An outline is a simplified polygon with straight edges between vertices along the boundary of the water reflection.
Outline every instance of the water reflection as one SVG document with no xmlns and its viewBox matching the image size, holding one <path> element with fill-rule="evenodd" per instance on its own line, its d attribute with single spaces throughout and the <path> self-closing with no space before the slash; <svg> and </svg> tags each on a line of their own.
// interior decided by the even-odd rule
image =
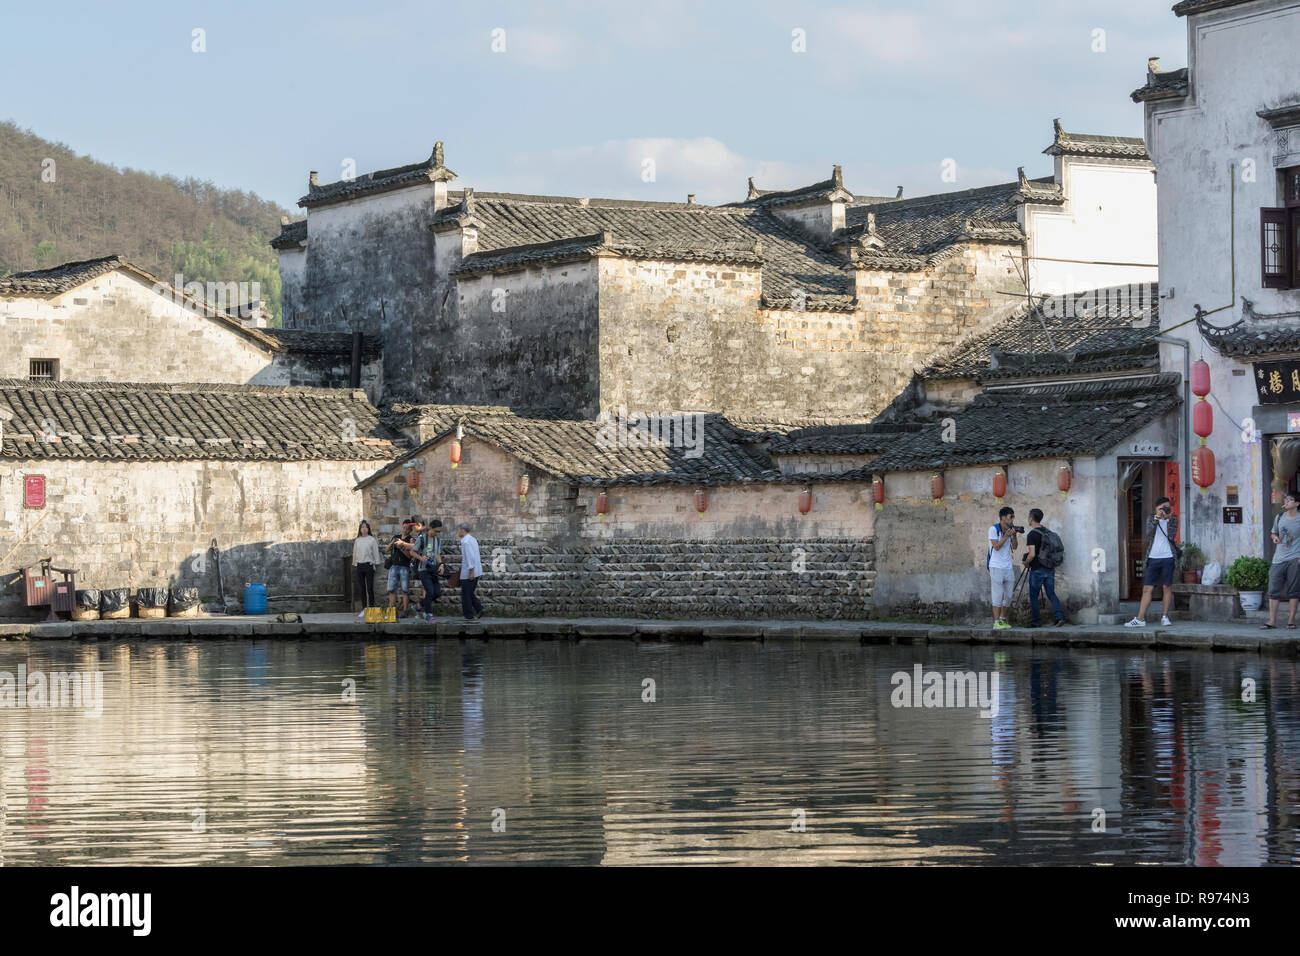
<svg viewBox="0 0 1300 956">
<path fill-rule="evenodd" d="M 1240 865 L 1296 862 L 1300 679 L 1295 661 L 1223 654 L 984 648 L 518 641 L 367 644 L 328 641 L 281 643 L 203 641 L 0 645 L 0 672 L 104 671 L 103 715 L 89 720 L 74 709 L 0 708 L 0 862 L 12 864 L 527 863 L 889 863 L 1012 864 L 1070 863 Z M 896 708 L 891 703 L 891 674 L 924 667 L 998 672 L 998 713 L 985 720 L 974 709 Z M 655 701 L 643 700 L 644 679 L 655 680 Z M 1253 681 L 1255 700 L 1242 700 L 1245 680 Z"/>
</svg>

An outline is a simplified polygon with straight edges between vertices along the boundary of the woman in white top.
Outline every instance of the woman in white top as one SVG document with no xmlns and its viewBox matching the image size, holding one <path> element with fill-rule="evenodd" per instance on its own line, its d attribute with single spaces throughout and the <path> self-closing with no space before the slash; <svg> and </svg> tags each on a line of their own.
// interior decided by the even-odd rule
<svg viewBox="0 0 1300 956">
<path fill-rule="evenodd" d="M 376 607 L 374 587 L 375 566 L 381 562 L 381 557 L 378 542 L 373 535 L 368 521 L 362 520 L 359 525 L 357 536 L 354 541 L 353 552 L 353 564 L 355 569 L 358 596 L 363 600 L 363 607 Z M 364 609 L 359 616 L 364 617 Z"/>
</svg>

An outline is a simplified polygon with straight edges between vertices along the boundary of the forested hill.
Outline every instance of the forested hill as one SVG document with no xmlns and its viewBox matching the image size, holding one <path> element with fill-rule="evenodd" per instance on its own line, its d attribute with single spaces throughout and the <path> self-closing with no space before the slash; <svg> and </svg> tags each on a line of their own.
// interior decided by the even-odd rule
<svg viewBox="0 0 1300 956">
<path fill-rule="evenodd" d="M 0 274 L 50 267 L 65 262 L 119 253 L 141 268 L 170 283 L 179 272 L 186 282 L 231 281 L 256 282 L 280 324 L 280 283 L 275 254 L 267 243 L 277 232 L 285 210 L 250 193 L 216 188 L 209 183 L 118 168 L 76 154 L 65 145 L 51 143 L 11 123 L 0 122 Z"/>
</svg>

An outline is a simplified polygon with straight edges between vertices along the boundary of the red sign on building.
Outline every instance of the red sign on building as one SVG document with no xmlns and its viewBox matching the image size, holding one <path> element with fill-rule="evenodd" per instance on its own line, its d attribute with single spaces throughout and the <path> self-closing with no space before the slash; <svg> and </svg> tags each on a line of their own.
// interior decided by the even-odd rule
<svg viewBox="0 0 1300 956">
<path fill-rule="evenodd" d="M 45 475 L 26 475 L 24 489 L 25 494 L 24 501 L 24 506 L 28 508 L 40 509 L 45 507 L 46 499 Z"/>
</svg>

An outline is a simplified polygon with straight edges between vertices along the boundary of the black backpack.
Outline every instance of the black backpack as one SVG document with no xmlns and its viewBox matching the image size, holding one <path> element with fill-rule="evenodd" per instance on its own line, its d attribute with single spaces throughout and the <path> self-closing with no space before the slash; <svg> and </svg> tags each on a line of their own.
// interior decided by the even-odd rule
<svg viewBox="0 0 1300 956">
<path fill-rule="evenodd" d="M 1040 566 L 1046 570 L 1054 570 L 1063 563 L 1065 556 L 1065 550 L 1062 540 L 1059 535 L 1044 526 L 1040 526 L 1037 530 L 1039 531 L 1042 539 L 1040 548 L 1036 552 L 1035 556 Z"/>
</svg>

